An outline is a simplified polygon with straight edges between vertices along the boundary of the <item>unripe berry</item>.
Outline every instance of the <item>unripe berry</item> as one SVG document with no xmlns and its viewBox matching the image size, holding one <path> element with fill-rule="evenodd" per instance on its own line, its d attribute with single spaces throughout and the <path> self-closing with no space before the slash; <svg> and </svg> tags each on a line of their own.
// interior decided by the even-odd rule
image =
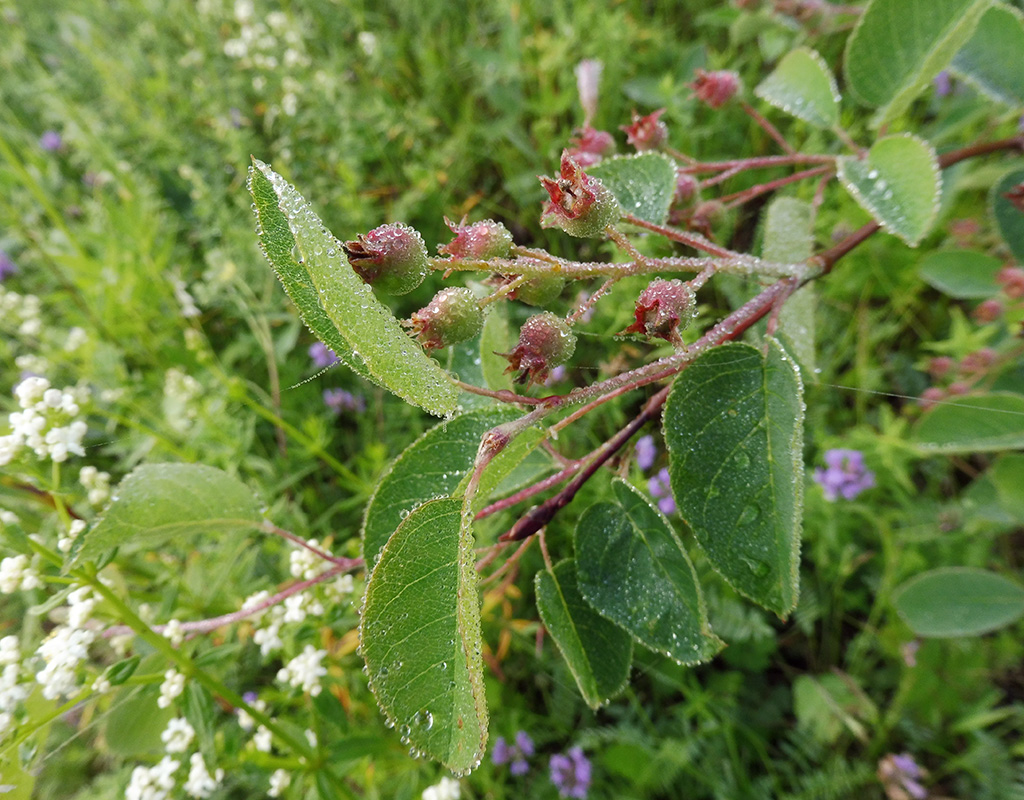
<svg viewBox="0 0 1024 800">
<path fill-rule="evenodd" d="M 548 274 L 531 277 L 518 286 L 511 294 L 512 298 L 531 306 L 543 307 L 554 301 L 561 293 L 565 285 L 565 278 L 557 274 Z"/>
<path fill-rule="evenodd" d="M 425 349 L 437 349 L 465 341 L 475 336 L 481 331 L 484 319 L 484 313 L 470 289 L 460 287 L 448 287 L 438 292 L 428 305 L 411 315 L 411 325 L 413 333 Z"/>
<path fill-rule="evenodd" d="M 1018 267 L 1006 266 L 997 273 L 996 280 L 1002 287 L 1003 294 L 1012 299 L 1018 299 L 1024 296 L 1024 270 Z"/>
<path fill-rule="evenodd" d="M 550 197 L 543 210 L 541 221 L 542 227 L 558 227 L 570 235 L 583 238 L 598 236 L 620 216 L 619 205 L 613 194 L 598 180 L 584 173 L 581 167 L 567 152 L 563 152 L 560 167 L 560 176 L 557 180 L 541 175 L 540 180 Z"/>
<path fill-rule="evenodd" d="M 918 401 L 921 408 L 926 410 L 934 406 L 946 396 L 945 390 L 937 387 L 930 387 L 924 391 Z"/>
<path fill-rule="evenodd" d="M 679 331 L 686 328 L 692 319 L 695 307 L 695 297 L 689 286 L 681 280 L 654 279 L 641 293 L 636 301 L 635 312 L 635 321 L 622 333 L 640 333 L 674 342 L 679 340 Z"/>
<path fill-rule="evenodd" d="M 421 236 L 416 230 L 402 223 L 392 223 L 380 226 L 342 245 L 351 266 L 365 282 L 387 293 L 398 295 L 406 294 L 420 285 L 429 271 L 427 251 Z"/>
<path fill-rule="evenodd" d="M 672 203 L 677 206 L 684 205 L 695 197 L 699 184 L 696 178 L 681 171 L 677 171 L 676 182 L 676 187 Z"/>
<path fill-rule="evenodd" d="M 628 143 L 634 146 L 636 150 L 641 152 L 659 149 L 668 140 L 668 129 L 666 125 L 659 117 L 667 110 L 662 108 L 646 116 L 641 116 L 634 111 L 632 115 L 632 123 L 628 126 L 621 126 L 622 130 L 626 132 Z"/>
<path fill-rule="evenodd" d="M 929 362 L 928 370 L 931 375 L 936 378 L 940 378 L 947 374 L 954 365 L 953 359 L 948 356 L 938 356 L 932 358 Z"/>
<path fill-rule="evenodd" d="M 503 356 L 511 362 L 507 372 L 518 371 L 517 382 L 530 384 L 544 381 L 552 369 L 567 362 L 575 350 L 576 338 L 565 320 L 554 314 L 546 312 L 530 317 L 522 326 L 518 342 L 512 352 Z"/>
<path fill-rule="evenodd" d="M 1003 304 L 999 299 L 991 298 L 983 301 L 974 309 L 973 318 L 978 322 L 983 324 L 995 321 L 1003 314 Z"/>
<path fill-rule="evenodd" d="M 485 220 L 468 225 L 464 222 L 457 224 L 445 218 L 445 222 L 456 236 L 451 242 L 439 248 L 440 253 L 458 258 L 487 260 L 495 258 L 506 258 L 510 256 L 513 243 L 512 235 L 501 223 L 491 220 Z"/>
<path fill-rule="evenodd" d="M 697 98 L 714 109 L 719 108 L 731 99 L 737 92 L 739 88 L 739 77 L 737 73 L 724 70 L 709 72 L 697 68 L 694 82 L 691 85 Z"/>
<path fill-rule="evenodd" d="M 600 131 L 588 125 L 578 131 L 571 141 L 572 147 L 566 151 L 581 167 L 586 168 L 600 162 L 603 157 L 614 151 L 615 143 L 611 134 L 605 131 Z"/>
</svg>

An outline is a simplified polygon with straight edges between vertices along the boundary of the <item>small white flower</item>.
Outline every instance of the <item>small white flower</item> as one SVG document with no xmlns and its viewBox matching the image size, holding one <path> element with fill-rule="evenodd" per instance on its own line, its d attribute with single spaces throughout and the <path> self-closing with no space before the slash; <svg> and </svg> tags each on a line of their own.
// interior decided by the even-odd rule
<svg viewBox="0 0 1024 800">
<path fill-rule="evenodd" d="M 160 695 L 158 699 L 158 706 L 161 708 L 168 708 L 174 699 L 181 695 L 184 689 L 185 681 L 185 676 L 172 668 L 166 671 L 164 675 L 164 680 L 160 687 Z"/>
<path fill-rule="evenodd" d="M 367 57 L 372 57 L 376 51 L 378 42 L 376 35 L 369 31 L 362 31 L 357 36 L 357 43 Z"/>
<path fill-rule="evenodd" d="M 99 694 L 108 692 L 112 687 L 110 681 L 104 676 L 100 676 L 96 678 L 91 686 L 91 690 Z"/>
<path fill-rule="evenodd" d="M 184 632 L 180 621 L 176 619 L 172 619 L 167 622 L 162 631 L 162 635 L 171 642 L 174 647 L 180 646 L 184 639 Z"/>
<path fill-rule="evenodd" d="M 64 626 L 58 626 L 39 646 L 37 653 L 45 662 L 45 667 L 36 674 L 36 680 L 42 688 L 44 698 L 53 699 L 71 694 L 78 689 L 76 674 L 79 663 L 88 659 L 88 648 L 95 638 L 95 634 L 91 631 Z"/>
<path fill-rule="evenodd" d="M 272 734 L 267 727 L 260 725 L 253 737 L 253 743 L 256 749 L 261 752 L 270 752 L 272 748 Z"/>
<path fill-rule="evenodd" d="M 189 748 L 195 735 L 194 729 L 185 718 L 172 718 L 161 735 L 167 753 L 183 753 Z"/>
<path fill-rule="evenodd" d="M 318 744 L 318 739 L 315 732 L 310 729 L 305 730 L 305 736 L 311 748 L 316 748 Z"/>
<path fill-rule="evenodd" d="M 77 350 L 88 341 L 88 335 L 85 329 L 76 326 L 70 329 L 63 348 L 68 352 L 73 352 Z"/>
<path fill-rule="evenodd" d="M 269 797 L 279 797 L 290 783 L 290 775 L 283 769 L 278 769 L 271 775 L 268 793 Z"/>
<path fill-rule="evenodd" d="M 26 591 L 43 585 L 35 568 L 30 565 L 28 556 L 24 554 L 5 558 L 0 563 L 0 593 L 9 594 L 19 590 Z"/>
<path fill-rule="evenodd" d="M 429 787 L 422 792 L 422 800 L 459 800 L 461 792 L 460 784 L 454 779 L 447 777 L 442 777 L 438 783 Z"/>
<path fill-rule="evenodd" d="M 327 669 L 319 663 L 327 655 L 326 651 L 317 649 L 310 645 L 306 645 L 303 652 L 289 661 L 287 665 L 278 672 L 277 679 L 308 692 L 313 696 L 317 696 L 322 689 L 318 681 L 327 674 Z"/>
<path fill-rule="evenodd" d="M 219 767 L 211 777 L 201 754 L 195 752 L 190 758 L 190 766 L 188 779 L 184 785 L 185 792 L 193 798 L 207 798 L 220 784 L 224 776 L 224 770 Z"/>
</svg>

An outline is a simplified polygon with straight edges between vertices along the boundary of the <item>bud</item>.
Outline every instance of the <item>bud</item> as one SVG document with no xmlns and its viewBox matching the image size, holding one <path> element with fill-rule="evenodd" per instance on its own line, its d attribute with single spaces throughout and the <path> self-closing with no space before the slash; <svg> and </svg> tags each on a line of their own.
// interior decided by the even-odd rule
<svg viewBox="0 0 1024 800">
<path fill-rule="evenodd" d="M 695 297 L 689 286 L 681 280 L 654 279 L 641 293 L 636 301 L 635 312 L 635 322 L 623 331 L 623 333 L 639 333 L 673 342 L 679 341 L 679 331 L 686 328 L 693 317 L 695 306 Z"/>
<path fill-rule="evenodd" d="M 446 217 L 445 222 L 456 236 L 451 242 L 439 248 L 440 253 L 458 258 L 487 260 L 495 258 L 506 258 L 510 256 L 513 243 L 512 235 L 501 223 L 491 220 L 486 220 L 467 225 L 464 218 L 461 223 L 454 223 Z"/>
<path fill-rule="evenodd" d="M 553 273 L 529 278 L 513 290 L 510 296 L 515 299 L 528 305 L 539 307 L 545 307 L 556 299 L 561 293 L 565 285 L 565 277 Z"/>
<path fill-rule="evenodd" d="M 679 206 L 684 205 L 695 197 L 699 184 L 695 177 L 679 170 L 676 177 L 676 187 L 673 199 L 673 205 Z"/>
<path fill-rule="evenodd" d="M 943 389 L 936 387 L 930 387 L 924 391 L 918 401 L 921 408 L 927 410 L 935 405 L 944 398 L 946 393 Z"/>
<path fill-rule="evenodd" d="M 598 180 L 584 173 L 581 167 L 567 152 L 563 152 L 560 167 L 560 177 L 556 179 L 541 176 L 540 181 L 550 197 L 543 210 L 541 221 L 542 227 L 558 227 L 570 235 L 578 237 L 591 237 L 599 235 L 618 218 L 620 211 L 618 203 L 612 193 Z"/>
<path fill-rule="evenodd" d="M 633 145 L 637 151 L 647 151 L 659 149 L 668 139 L 668 130 L 666 124 L 659 119 L 666 109 L 662 108 L 649 115 L 642 117 L 634 111 L 632 115 L 632 123 L 628 126 L 621 126 L 622 130 L 626 132 L 629 144 Z"/>
<path fill-rule="evenodd" d="M 599 84 L 603 65 L 600 60 L 592 59 L 584 59 L 578 63 L 574 70 L 577 81 L 577 86 L 580 102 L 583 109 L 587 126 L 596 113 L 599 94 Z"/>
<path fill-rule="evenodd" d="M 351 266 L 365 282 L 387 293 L 398 295 L 406 294 L 416 288 L 425 278 L 429 270 L 427 252 L 421 236 L 415 229 L 401 223 L 393 223 L 380 226 L 342 245 Z"/>
<path fill-rule="evenodd" d="M 580 166 L 586 168 L 600 162 L 603 157 L 613 152 L 615 148 L 615 143 L 611 134 L 605 131 L 596 130 L 588 125 L 578 131 L 571 141 L 572 146 L 566 151 L 572 159 L 576 161 Z"/>
<path fill-rule="evenodd" d="M 411 314 L 411 326 L 413 333 L 425 349 L 437 349 L 465 341 L 477 335 L 482 329 L 484 317 L 483 310 L 470 290 L 462 287 L 448 287 L 438 292 L 427 306 Z"/>
<path fill-rule="evenodd" d="M 565 320 L 554 314 L 547 312 L 530 317 L 522 326 L 518 342 L 512 352 L 503 356 L 509 360 L 510 365 L 506 372 L 519 371 L 517 382 L 530 384 L 544 381 L 552 369 L 567 362 L 575 350 L 576 338 Z"/>
<path fill-rule="evenodd" d="M 739 88 L 739 77 L 737 73 L 725 70 L 709 72 L 697 68 L 694 82 L 690 85 L 698 99 L 715 109 L 719 108 L 731 99 L 737 92 Z"/>
<path fill-rule="evenodd" d="M 978 323 L 983 324 L 995 321 L 1003 314 L 1003 306 L 1000 300 L 994 298 L 990 298 L 980 303 L 973 311 L 973 317 Z"/>
<path fill-rule="evenodd" d="M 1017 299 L 1024 297 L 1024 268 L 1007 266 L 1000 269 L 996 276 L 996 280 L 1002 287 L 1002 291 L 1008 298 Z"/>
<path fill-rule="evenodd" d="M 961 374 L 968 375 L 974 375 L 985 372 L 996 360 L 996 352 L 990 348 L 983 348 L 966 355 L 961 361 L 959 366 Z"/>
<path fill-rule="evenodd" d="M 938 356 L 932 358 L 929 363 L 928 370 L 931 375 L 936 378 L 940 378 L 949 372 L 953 365 L 953 359 L 948 356 Z"/>
</svg>

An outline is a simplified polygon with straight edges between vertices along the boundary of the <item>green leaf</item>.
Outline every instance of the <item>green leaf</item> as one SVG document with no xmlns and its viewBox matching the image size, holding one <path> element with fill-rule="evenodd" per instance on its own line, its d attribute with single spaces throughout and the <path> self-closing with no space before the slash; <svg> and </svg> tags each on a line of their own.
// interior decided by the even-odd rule
<svg viewBox="0 0 1024 800">
<path fill-rule="evenodd" d="M 981 18 L 971 38 L 955 56 L 950 66 L 955 73 L 975 86 L 990 98 L 1014 107 L 1024 106 L 1024 37 L 1024 16 L 1018 9 L 1000 3 L 988 9 Z"/>
<path fill-rule="evenodd" d="M 797 263 L 805 261 L 812 255 L 814 242 L 813 233 L 814 211 L 810 203 L 791 197 L 778 197 L 771 202 L 765 217 L 763 255 L 764 259 L 780 263 Z M 815 315 L 817 303 L 813 282 L 796 291 L 786 302 L 779 316 L 779 337 L 804 371 L 813 374 L 816 366 L 815 349 Z"/>
<path fill-rule="evenodd" d="M 644 495 L 627 483 L 616 479 L 612 486 L 616 502 L 602 502 L 591 506 L 582 515 L 575 529 L 576 566 L 580 592 L 589 604 L 600 614 L 623 628 L 638 642 L 683 664 L 699 664 L 712 658 L 725 644 L 710 630 L 703 598 L 692 564 L 670 524 Z"/>
<path fill-rule="evenodd" d="M 754 89 L 756 95 L 776 107 L 817 127 L 830 128 L 838 124 L 840 96 L 835 79 L 823 58 L 813 49 L 802 47 L 787 53 L 776 66 L 772 73 Z"/>
<path fill-rule="evenodd" d="M 1024 396 L 1009 392 L 991 393 L 957 396 L 928 410 L 912 429 L 911 440 L 919 449 L 929 453 L 962 454 L 1024 448 Z"/>
<path fill-rule="evenodd" d="M 897 610 L 917 636 L 939 638 L 978 635 L 1007 625 L 1024 615 L 1024 587 L 1000 575 L 986 570 L 962 567 L 952 567 L 933 570 L 917 576 L 898 587 L 892 599 Z"/>
<path fill-rule="evenodd" d="M 113 494 L 113 499 L 100 520 L 81 536 L 81 547 L 72 557 L 71 563 L 93 558 L 109 549 L 129 543 L 153 548 L 169 540 L 201 534 L 221 536 L 246 532 L 260 525 L 262 518 L 262 504 L 244 483 L 219 469 L 199 464 L 163 463 L 141 465 L 123 479 Z"/>
<path fill-rule="evenodd" d="M 1024 169 L 1018 169 L 1003 176 L 992 188 L 990 195 L 990 199 L 993 215 L 996 221 L 999 232 L 1018 262 L 1024 263 L 1024 212 L 1014 206 L 1004 195 L 1019 184 L 1024 183 Z"/>
<path fill-rule="evenodd" d="M 575 678 L 583 698 L 591 708 L 596 709 L 605 704 L 627 685 L 632 657 L 632 640 L 626 632 L 597 613 L 584 599 L 578 590 L 575 566 L 569 558 L 554 566 L 553 570 L 537 572 L 535 579 L 535 588 L 538 608 L 542 621 L 561 652 Z"/>
<path fill-rule="evenodd" d="M 430 499 L 451 495 L 468 476 L 474 462 L 482 436 L 491 428 L 519 417 L 520 412 L 509 408 L 490 408 L 465 414 L 431 428 L 398 456 L 381 479 L 366 508 L 362 528 L 364 561 L 371 569 L 385 544 L 404 518 L 415 508 Z M 537 440 L 526 432 L 515 440 L 489 466 L 477 495 L 485 499 L 494 486 L 511 468 L 509 461 L 527 454 L 520 449 Z"/>
<path fill-rule="evenodd" d="M 456 773 L 466 774 L 480 763 L 487 737 L 487 715 L 484 693 L 477 577 L 472 547 L 471 519 L 463 513 L 462 500 L 445 498 L 427 502 L 409 514 L 386 544 L 368 580 L 360 630 L 362 654 L 366 662 L 371 687 L 386 718 L 398 729 L 404 743 L 440 762 Z"/>
<path fill-rule="evenodd" d="M 676 169 L 674 163 L 666 156 L 659 153 L 647 152 L 629 156 L 618 156 L 609 158 L 586 170 L 587 174 L 597 178 L 611 191 L 624 211 L 651 223 L 662 224 L 667 220 L 669 207 L 676 191 Z"/>
<path fill-rule="evenodd" d="M 1000 504 L 1007 514 L 1019 521 L 1024 521 L 1024 469 L 1024 454 L 1004 454 L 987 470 L 986 475 L 993 485 Z"/>
<path fill-rule="evenodd" d="M 214 719 L 215 711 L 213 700 L 206 688 L 196 681 L 186 681 L 183 699 L 184 716 L 195 731 L 197 745 L 207 763 L 211 765 L 217 762 Z"/>
<path fill-rule="evenodd" d="M 161 735 L 167 724 L 176 714 L 175 708 L 159 708 L 157 704 L 159 693 L 158 685 L 142 687 L 125 687 L 118 693 L 105 720 L 104 741 L 112 753 L 125 758 L 132 758 L 164 750 Z"/>
<path fill-rule="evenodd" d="M 874 722 L 877 718 L 877 707 L 848 674 L 826 674 L 817 677 L 806 675 L 798 676 L 793 687 L 795 716 L 800 727 L 808 730 L 815 739 L 826 745 L 834 744 L 845 729 L 866 744 L 869 739 L 868 731 L 862 721 Z"/>
<path fill-rule="evenodd" d="M 920 277 L 931 286 L 951 297 L 959 299 L 970 299 L 991 297 L 999 292 L 999 285 L 994 278 L 1002 267 L 1002 262 L 998 259 L 973 250 L 948 250 L 931 253 L 923 259 L 919 268 Z"/>
<path fill-rule="evenodd" d="M 481 369 L 487 387 L 495 391 L 512 390 L 512 375 L 507 370 L 510 362 L 498 354 L 510 352 L 514 347 L 508 321 L 507 304 L 503 303 L 492 304 L 485 318 L 484 325 L 480 338 L 480 349 Z"/>
<path fill-rule="evenodd" d="M 103 677 L 109 682 L 111 686 L 117 686 L 121 685 L 129 679 L 137 670 L 141 660 L 141 655 L 135 655 L 118 662 L 110 666 L 105 672 Z"/>
<path fill-rule="evenodd" d="M 286 288 L 300 288 L 291 296 L 309 325 L 312 318 L 322 327 L 324 313 L 348 346 L 341 351 L 347 359 L 361 360 L 368 376 L 376 383 L 409 402 L 439 416 L 451 414 L 457 408 L 458 390 L 447 373 L 407 335 L 398 321 L 347 263 L 339 242 L 326 229 L 301 195 L 267 165 L 255 159 L 250 174 L 250 187 L 257 209 L 260 240 L 268 259 L 278 272 L 300 266 L 307 275 L 289 275 L 281 278 Z M 281 259 L 282 250 L 290 253 L 293 244 L 301 255 L 301 265 Z M 308 291 L 310 284 L 316 289 L 315 297 Z"/>
<path fill-rule="evenodd" d="M 854 31 L 848 40 L 845 55 L 845 76 L 852 94 L 863 104 L 880 108 L 870 123 L 876 128 L 899 116 L 940 71 L 946 67 L 958 49 L 968 41 L 982 15 L 990 4 L 990 0 L 871 0 L 861 15 Z"/>
<path fill-rule="evenodd" d="M 925 141 L 909 133 L 880 138 L 869 150 L 865 159 L 851 156 L 838 159 L 838 176 L 855 200 L 879 222 L 883 228 L 897 236 L 913 247 L 917 245 L 932 225 L 939 206 L 942 183 L 938 161 L 933 148 Z"/>
<path fill-rule="evenodd" d="M 670 457 L 670 483 L 679 509 L 714 568 L 740 593 L 783 617 L 796 606 L 803 483 L 802 427 L 804 414 L 801 382 L 797 369 L 778 344 L 771 341 L 766 357 L 759 349 L 740 343 L 723 345 L 701 354 L 678 378 L 668 398 L 663 417 L 664 434 Z"/>
</svg>

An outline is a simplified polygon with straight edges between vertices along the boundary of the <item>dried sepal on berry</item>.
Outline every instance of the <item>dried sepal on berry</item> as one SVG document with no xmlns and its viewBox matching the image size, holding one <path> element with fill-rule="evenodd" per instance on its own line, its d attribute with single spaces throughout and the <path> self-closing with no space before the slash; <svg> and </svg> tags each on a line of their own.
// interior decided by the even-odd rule
<svg viewBox="0 0 1024 800">
<path fill-rule="evenodd" d="M 365 282 L 386 293 L 397 295 L 406 294 L 419 286 L 429 272 L 428 254 L 422 238 L 416 230 L 402 223 L 390 223 L 376 228 L 342 245 L 350 264 L 354 270 Z"/>
<path fill-rule="evenodd" d="M 661 338 L 671 342 L 680 342 L 679 332 L 688 326 L 694 315 L 695 299 L 693 292 L 686 283 L 678 279 L 668 280 L 659 278 L 654 280 L 641 293 L 636 302 L 634 323 L 625 329 L 622 333 L 640 333 L 650 337 Z"/>
<path fill-rule="evenodd" d="M 438 249 L 441 254 L 463 259 L 472 259 L 487 260 L 495 258 L 506 258 L 510 256 L 513 244 L 513 236 L 502 223 L 491 220 L 484 220 L 468 225 L 464 219 L 459 223 L 454 223 L 445 216 L 445 222 L 455 235 L 455 239 Z"/>
<path fill-rule="evenodd" d="M 598 236 L 619 217 L 620 211 L 618 203 L 611 191 L 597 179 L 586 174 L 566 150 L 561 158 L 559 179 L 540 176 L 541 183 L 551 199 L 545 204 L 541 220 L 542 227 L 558 227 L 570 235 L 583 238 Z"/>
<path fill-rule="evenodd" d="M 635 110 L 632 114 L 632 121 L 630 125 L 620 127 L 626 133 L 628 142 L 639 152 L 658 150 L 668 141 L 668 126 L 659 118 L 667 110 L 663 108 L 645 116 L 639 115 Z"/>
<path fill-rule="evenodd" d="M 502 354 L 511 363 L 505 372 L 519 372 L 516 381 L 528 385 L 545 381 L 552 369 L 565 363 L 570 359 L 575 349 L 576 338 L 567 322 L 562 318 L 550 312 L 545 312 L 531 317 L 523 324 L 517 345 L 510 354 Z"/>
<path fill-rule="evenodd" d="M 484 312 L 471 291 L 463 287 L 448 287 L 438 292 L 428 305 L 411 315 L 410 326 L 414 335 L 423 347 L 429 350 L 442 348 L 468 340 L 480 333 L 484 319 Z"/>
<path fill-rule="evenodd" d="M 719 108 L 729 101 L 738 92 L 740 85 L 739 75 L 735 72 L 723 70 L 709 72 L 702 69 L 697 69 L 695 75 L 695 81 L 690 85 L 698 99 L 714 109 Z"/>
</svg>

